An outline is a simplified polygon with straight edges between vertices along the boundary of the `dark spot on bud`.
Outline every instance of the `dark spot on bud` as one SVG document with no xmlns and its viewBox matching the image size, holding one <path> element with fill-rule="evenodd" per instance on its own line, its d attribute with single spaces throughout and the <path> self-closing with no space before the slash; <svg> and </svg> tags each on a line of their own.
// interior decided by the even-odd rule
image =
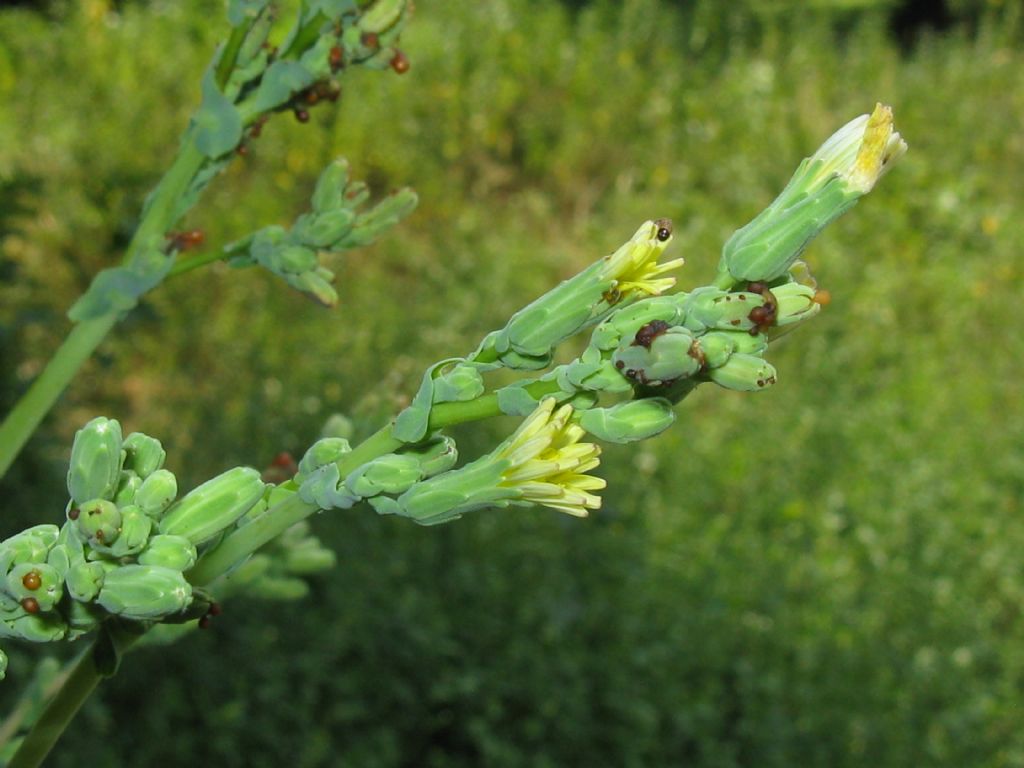
<svg viewBox="0 0 1024 768">
<path fill-rule="evenodd" d="M 776 316 L 774 304 L 765 304 L 752 309 L 748 315 L 748 319 L 760 330 L 772 325 Z"/>
<path fill-rule="evenodd" d="M 762 282 L 755 281 L 748 283 L 747 290 L 748 292 L 763 295 L 766 289 L 766 285 Z"/>
<path fill-rule="evenodd" d="M 701 346 L 700 347 L 699 339 L 694 339 L 688 350 L 688 355 L 698 362 L 701 371 L 707 368 L 706 357 Z"/>
<path fill-rule="evenodd" d="M 80 510 L 77 508 L 73 508 L 69 510 L 67 515 L 70 520 L 74 521 L 78 519 L 80 515 Z"/>
<path fill-rule="evenodd" d="M 26 597 L 21 600 L 20 603 L 22 607 L 27 613 L 32 614 L 40 613 L 40 606 L 38 600 L 33 597 Z"/>
<path fill-rule="evenodd" d="M 314 105 L 318 103 L 321 97 L 319 93 L 315 90 L 310 90 L 305 93 L 304 99 L 307 105 Z"/>
<path fill-rule="evenodd" d="M 617 360 L 615 363 L 616 370 L 617 369 L 621 371 L 624 367 L 624 362 L 621 360 Z"/>
<path fill-rule="evenodd" d="M 95 532 L 94 536 L 96 540 L 100 542 L 104 541 L 105 536 L 102 529 L 100 529 Z"/>
<path fill-rule="evenodd" d="M 396 49 L 395 53 L 390 62 L 391 68 L 398 74 L 405 74 L 410 68 L 410 63 L 408 57 L 400 50 Z"/>
<path fill-rule="evenodd" d="M 336 71 L 344 66 L 344 57 L 342 48 L 336 45 L 331 48 L 329 52 L 329 64 L 332 70 L 332 71 Z"/>
<path fill-rule="evenodd" d="M 98 508 L 93 508 L 88 512 L 89 516 L 93 516 L 101 513 L 101 510 Z"/>
<path fill-rule="evenodd" d="M 380 44 L 379 41 L 379 37 L 376 33 L 370 32 L 362 33 L 360 40 L 362 45 L 368 48 L 374 49 L 378 49 Z"/>
<path fill-rule="evenodd" d="M 618 303 L 622 297 L 621 292 L 616 288 L 612 288 L 602 294 L 602 297 L 607 304 L 614 305 Z"/>
<path fill-rule="evenodd" d="M 23 576 L 22 583 L 25 588 L 33 591 L 39 589 L 42 583 L 41 577 L 38 571 L 30 571 Z"/>
<path fill-rule="evenodd" d="M 738 300 L 742 301 L 746 301 L 746 294 L 744 293 L 739 293 L 737 296 Z"/>
<path fill-rule="evenodd" d="M 638 345 L 648 349 L 656 338 L 666 332 L 670 327 L 667 322 L 660 320 L 654 320 L 641 327 L 636 334 L 632 345 Z"/>
<path fill-rule="evenodd" d="M 310 120 L 310 115 L 308 111 L 303 109 L 296 109 L 294 113 L 296 120 L 301 123 L 306 123 Z"/>
<path fill-rule="evenodd" d="M 668 240 L 671 236 L 673 231 L 673 224 L 670 218 L 661 218 L 654 222 L 657 228 L 656 236 L 659 241 L 664 242 Z"/>
<path fill-rule="evenodd" d="M 730 321 L 731 325 L 737 326 L 740 325 L 741 320 L 737 318 Z"/>
<path fill-rule="evenodd" d="M 765 381 L 763 380 L 757 380 L 756 384 L 757 384 L 758 387 L 764 387 L 765 385 Z"/>
</svg>

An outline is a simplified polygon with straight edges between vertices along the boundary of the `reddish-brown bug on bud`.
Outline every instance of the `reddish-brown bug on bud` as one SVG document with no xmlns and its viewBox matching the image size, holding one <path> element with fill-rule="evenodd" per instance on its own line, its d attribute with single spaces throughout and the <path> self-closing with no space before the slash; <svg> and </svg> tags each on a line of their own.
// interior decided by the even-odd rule
<svg viewBox="0 0 1024 768">
<path fill-rule="evenodd" d="M 310 120 L 310 115 L 308 111 L 303 109 L 296 109 L 294 113 L 297 121 L 301 123 L 306 123 Z"/>
<path fill-rule="evenodd" d="M 336 71 L 342 68 L 344 64 L 344 60 L 343 49 L 339 46 L 335 45 L 330 49 L 328 57 L 329 64 L 332 71 Z"/>
<path fill-rule="evenodd" d="M 182 251 L 199 246 L 205 241 L 205 233 L 199 229 L 187 231 L 171 233 L 168 235 L 172 248 L 176 250 Z"/>
<path fill-rule="evenodd" d="M 390 62 L 391 68 L 398 74 L 405 74 L 410 68 L 410 63 L 408 57 L 400 50 L 396 49 L 395 53 Z"/>
<path fill-rule="evenodd" d="M 39 589 L 42 583 L 41 575 L 36 571 L 30 571 L 24 575 L 22 579 L 22 583 L 25 588 L 33 591 Z"/>
<path fill-rule="evenodd" d="M 360 41 L 362 45 L 368 48 L 375 49 L 379 48 L 379 36 L 373 32 L 367 32 L 362 34 Z"/>
<path fill-rule="evenodd" d="M 21 600 L 20 603 L 23 609 L 30 614 L 35 614 L 39 612 L 40 608 L 38 600 L 33 597 L 26 597 Z"/>
</svg>

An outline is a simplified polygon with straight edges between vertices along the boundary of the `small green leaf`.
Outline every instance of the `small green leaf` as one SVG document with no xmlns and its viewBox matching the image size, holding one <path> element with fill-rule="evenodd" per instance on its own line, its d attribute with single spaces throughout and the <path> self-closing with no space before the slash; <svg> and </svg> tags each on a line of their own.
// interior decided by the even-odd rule
<svg viewBox="0 0 1024 768">
<path fill-rule="evenodd" d="M 193 118 L 194 138 L 196 148 L 207 157 L 213 159 L 232 151 L 239 143 L 242 137 L 243 126 L 241 118 L 234 105 L 217 87 L 214 70 L 210 67 L 202 79 L 202 103 Z"/>
</svg>

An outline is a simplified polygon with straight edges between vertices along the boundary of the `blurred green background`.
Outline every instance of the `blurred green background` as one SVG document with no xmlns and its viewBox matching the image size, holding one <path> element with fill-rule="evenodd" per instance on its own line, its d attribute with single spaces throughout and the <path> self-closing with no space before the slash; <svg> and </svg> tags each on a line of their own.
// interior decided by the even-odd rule
<svg viewBox="0 0 1024 768">
<path fill-rule="evenodd" d="M 935 4 L 928 24 L 909 3 L 851 0 L 711 2 L 501 0 L 421 3 L 402 43 L 413 64 L 409 74 L 349 72 L 338 110 L 318 109 L 307 126 L 281 116 L 188 219 L 218 245 L 266 223 L 288 223 L 305 205 L 319 169 L 340 153 L 380 191 L 410 183 L 421 195 L 419 211 L 385 240 L 337 265 L 340 308 L 327 312 L 260 272 L 208 269 L 173 279 L 131 314 L 81 374 L 3 482 L 1 536 L 62 514 L 67 453 L 75 429 L 96 413 L 160 437 L 185 488 L 237 463 L 263 466 L 281 449 L 301 454 L 333 411 L 349 414 L 365 434 L 408 399 L 427 363 L 469 350 L 519 306 L 623 242 L 646 217 L 674 218 L 683 289 L 708 280 L 724 240 L 772 199 L 797 163 L 848 118 L 889 102 L 911 150 L 876 191 L 814 244 L 807 257 L 833 302 L 819 318 L 772 349 L 780 384 L 756 397 L 705 387 L 681 405 L 677 427 L 650 443 L 605 451 L 605 508 L 584 522 L 540 510 L 482 514 L 429 530 L 360 509 L 318 517 L 315 529 L 339 554 L 336 570 L 314 580 L 311 597 L 289 605 L 234 599 L 212 628 L 170 647 L 134 653 L 66 733 L 49 765 L 410 766 L 1024 766 L 1024 560 L 1021 289 L 1024 230 L 1024 59 L 1021 3 L 971 0 Z M 36 3 L 0 10 L 0 407 L 10 408 L 69 328 L 63 313 L 96 271 L 119 258 L 144 195 L 169 161 L 198 94 L 199 77 L 225 27 L 219 1 Z M 12 669 L 0 695 L 6 710 L 46 649 L 5 643 Z M 502 420 L 459 433 L 465 456 L 487 448 L 513 425 Z"/>
</svg>

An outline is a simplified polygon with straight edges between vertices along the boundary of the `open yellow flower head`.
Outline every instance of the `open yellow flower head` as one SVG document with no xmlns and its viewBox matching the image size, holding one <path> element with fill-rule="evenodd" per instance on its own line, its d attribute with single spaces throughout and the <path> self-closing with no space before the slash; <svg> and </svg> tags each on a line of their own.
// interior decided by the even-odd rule
<svg viewBox="0 0 1024 768">
<path fill-rule="evenodd" d="M 502 473 L 501 486 L 518 490 L 522 495 L 522 501 L 547 506 L 578 517 L 585 517 L 590 509 L 598 509 L 602 499 L 591 492 L 606 487 L 604 479 L 585 474 L 599 465 L 600 447 L 594 444 L 578 442 L 586 433 L 581 427 L 569 421 L 573 411 L 572 406 L 564 405 L 556 410 L 554 398 L 547 398 L 496 451 L 495 458 L 507 462 L 508 466 Z"/>
<path fill-rule="evenodd" d="M 672 224 L 666 219 L 644 222 L 632 238 L 612 254 L 606 257 L 599 272 L 601 278 L 615 281 L 613 291 L 620 297 L 635 293 L 658 295 L 675 285 L 675 277 L 658 277 L 682 265 L 684 261 L 681 257 L 664 263 L 657 262 L 672 239 Z"/>
</svg>

